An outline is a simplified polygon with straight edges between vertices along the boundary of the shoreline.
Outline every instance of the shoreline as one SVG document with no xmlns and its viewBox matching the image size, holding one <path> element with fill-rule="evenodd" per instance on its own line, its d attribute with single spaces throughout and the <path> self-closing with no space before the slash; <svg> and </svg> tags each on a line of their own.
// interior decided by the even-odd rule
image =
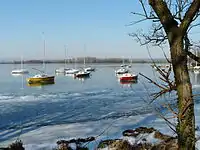
<svg viewBox="0 0 200 150">
<path fill-rule="evenodd" d="M 86 60 L 85 63 L 88 64 L 122 64 L 122 60 L 116 60 L 108 59 L 106 60 Z M 130 61 L 128 60 L 124 60 L 124 64 L 133 64 L 144 63 L 142 64 L 149 63 L 153 63 L 153 61 L 151 60 L 134 60 Z M 63 60 L 45 60 L 45 63 L 48 64 L 65 64 L 65 61 Z M 23 61 L 23 64 L 42 64 L 43 62 L 43 60 L 27 60 Z M 15 61 L 0 61 L 0 64 L 21 64 L 21 61 L 17 60 Z M 66 60 L 67 65 L 68 64 L 72 64 L 76 63 L 79 64 L 83 64 L 84 60 L 76 60 L 78 61 L 70 60 Z M 169 63 L 165 60 L 154 60 L 155 63 L 160 63 L 162 64 Z"/>
</svg>

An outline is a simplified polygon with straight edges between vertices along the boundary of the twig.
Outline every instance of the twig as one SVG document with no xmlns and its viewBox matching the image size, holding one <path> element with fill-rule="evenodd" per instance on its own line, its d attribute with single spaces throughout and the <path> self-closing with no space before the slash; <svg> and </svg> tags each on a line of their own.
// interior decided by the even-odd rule
<svg viewBox="0 0 200 150">
<path fill-rule="evenodd" d="M 166 88 L 162 86 L 155 82 L 154 81 L 143 74 L 141 73 L 138 74 L 142 76 L 145 78 L 151 82 L 149 83 L 152 83 L 158 87 L 162 89 L 164 89 Z"/>
</svg>

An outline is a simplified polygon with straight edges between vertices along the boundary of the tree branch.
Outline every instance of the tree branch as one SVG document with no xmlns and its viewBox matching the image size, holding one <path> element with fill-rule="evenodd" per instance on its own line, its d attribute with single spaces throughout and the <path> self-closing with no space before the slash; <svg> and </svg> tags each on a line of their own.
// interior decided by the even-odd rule
<svg viewBox="0 0 200 150">
<path fill-rule="evenodd" d="M 198 57 L 191 52 L 189 51 L 187 51 L 187 55 L 192 59 L 200 63 L 200 57 Z"/>
<path fill-rule="evenodd" d="M 171 30 L 175 28 L 178 28 L 178 23 L 174 18 L 168 8 L 166 2 L 165 2 L 162 0 L 149 0 L 149 3 L 154 10 L 158 17 L 159 17 L 160 21 L 164 28 L 167 34 L 170 32 L 172 32 Z"/>
<path fill-rule="evenodd" d="M 150 81 L 150 83 L 152 83 L 158 87 L 164 90 L 165 90 L 165 87 L 162 86 L 155 82 L 151 79 L 141 73 L 138 74 L 140 75 L 146 78 L 146 79 Z"/>
<path fill-rule="evenodd" d="M 190 25 L 189 29 L 188 27 L 188 34 L 190 30 L 195 27 L 200 25 L 200 23 L 195 24 Z"/>
<path fill-rule="evenodd" d="M 193 19 L 198 12 L 200 8 L 200 0 L 194 0 L 191 4 L 183 19 L 183 20 L 180 25 L 181 30 L 183 33 L 184 35 L 187 31 L 189 26 L 193 20 Z"/>
</svg>

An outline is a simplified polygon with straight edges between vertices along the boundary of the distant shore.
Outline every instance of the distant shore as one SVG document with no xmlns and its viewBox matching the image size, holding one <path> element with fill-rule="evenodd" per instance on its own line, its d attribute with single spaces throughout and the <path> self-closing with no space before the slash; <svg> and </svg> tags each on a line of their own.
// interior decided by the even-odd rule
<svg viewBox="0 0 200 150">
<path fill-rule="evenodd" d="M 167 60 L 165 59 L 152 59 L 154 60 L 148 59 L 129 59 L 113 58 L 100 58 L 90 57 L 86 57 L 85 60 L 86 63 L 117 63 L 122 63 L 124 60 L 124 63 L 128 64 L 133 63 L 153 63 L 153 61 L 157 63 L 167 63 Z M 67 63 L 82 63 L 84 62 L 84 58 L 72 58 L 74 59 L 58 60 L 45 60 L 45 63 L 49 64 L 50 63 L 58 64 L 62 63 L 61 64 L 66 62 Z M 21 62 L 21 60 L 6 60 L 4 61 L 0 61 L 0 64 L 20 64 Z M 23 63 L 26 64 L 39 64 L 43 63 L 43 60 L 24 60 Z"/>
</svg>

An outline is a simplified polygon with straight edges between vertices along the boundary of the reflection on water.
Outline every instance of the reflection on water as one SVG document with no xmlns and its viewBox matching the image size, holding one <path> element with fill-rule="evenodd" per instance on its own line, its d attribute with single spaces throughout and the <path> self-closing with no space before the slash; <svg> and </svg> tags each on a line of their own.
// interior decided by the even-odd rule
<svg viewBox="0 0 200 150">
<path fill-rule="evenodd" d="M 14 77 L 19 77 L 23 76 L 23 74 L 10 74 Z"/>
<path fill-rule="evenodd" d="M 64 74 L 64 76 L 70 77 L 74 77 L 74 74 Z"/>
<path fill-rule="evenodd" d="M 64 73 L 60 73 L 56 72 L 55 75 L 58 76 L 64 76 L 66 74 Z"/>
<path fill-rule="evenodd" d="M 138 81 L 137 80 L 131 81 L 121 81 L 119 78 L 118 80 L 119 84 L 123 87 L 133 87 L 131 86 L 138 83 Z"/>
<path fill-rule="evenodd" d="M 42 87 L 43 86 L 55 84 L 55 82 L 52 82 L 48 83 L 30 83 L 32 84 L 27 83 L 28 86 L 33 87 L 37 87 L 35 86 Z"/>
<path fill-rule="evenodd" d="M 121 122 L 117 125 L 115 124 L 116 129 L 112 130 L 114 132 L 108 134 L 108 136 L 114 136 L 115 132 L 120 134 L 125 129 L 144 125 L 151 126 L 155 118 L 145 118 L 153 113 L 152 107 L 141 99 L 146 99 L 147 89 L 152 90 L 149 92 L 153 92 L 156 90 L 154 86 L 144 80 L 145 84 L 145 88 L 141 81 L 143 80 L 142 78 L 136 83 L 118 82 L 114 73 L 115 67 L 119 65 L 110 65 L 103 65 L 95 66 L 98 70 L 92 73 L 91 78 L 78 78 L 74 79 L 72 75 L 69 77 L 62 75 L 56 77 L 54 85 L 44 86 L 38 85 L 35 87 L 27 87 L 26 77 L 24 75 L 24 91 L 18 89 L 22 86 L 21 81 L 21 77 L 11 77 L 10 72 L 12 65 L 1 65 L 3 72 L 0 73 L 0 113 L 0 125 L 1 129 L 0 134 L 0 143 L 4 142 L 11 141 L 20 135 L 21 140 L 26 144 L 38 144 L 47 142 L 48 144 L 62 137 L 70 136 L 70 138 L 81 136 L 87 137 L 93 135 L 99 135 L 101 129 L 108 126 L 112 122 L 116 120 Z M 134 64 L 132 68 L 137 71 L 147 75 L 151 78 L 155 77 L 152 71 L 152 68 L 145 64 Z M 60 67 L 56 64 L 48 64 L 46 71 L 50 74 L 55 73 L 55 68 Z M 73 126 L 75 132 L 69 135 L 69 126 Z M 84 134 L 84 131 L 92 131 L 91 134 Z M 90 123 L 89 130 L 84 127 Z M 126 119 L 131 119 L 130 123 L 128 124 Z M 60 128 L 60 130 L 55 130 L 54 126 Z M 75 124 L 80 124 L 80 127 L 73 125 Z M 143 116 L 145 121 L 140 121 Z M 158 126 L 161 124 L 154 123 Z M 33 68 L 32 64 L 29 68 Z M 47 129 L 44 132 L 44 127 Z M 35 150 L 37 148 L 31 148 Z"/>
<path fill-rule="evenodd" d="M 84 82 L 89 79 L 90 79 L 90 76 L 86 77 L 74 77 L 74 80 L 78 80 L 82 82 Z"/>
</svg>

